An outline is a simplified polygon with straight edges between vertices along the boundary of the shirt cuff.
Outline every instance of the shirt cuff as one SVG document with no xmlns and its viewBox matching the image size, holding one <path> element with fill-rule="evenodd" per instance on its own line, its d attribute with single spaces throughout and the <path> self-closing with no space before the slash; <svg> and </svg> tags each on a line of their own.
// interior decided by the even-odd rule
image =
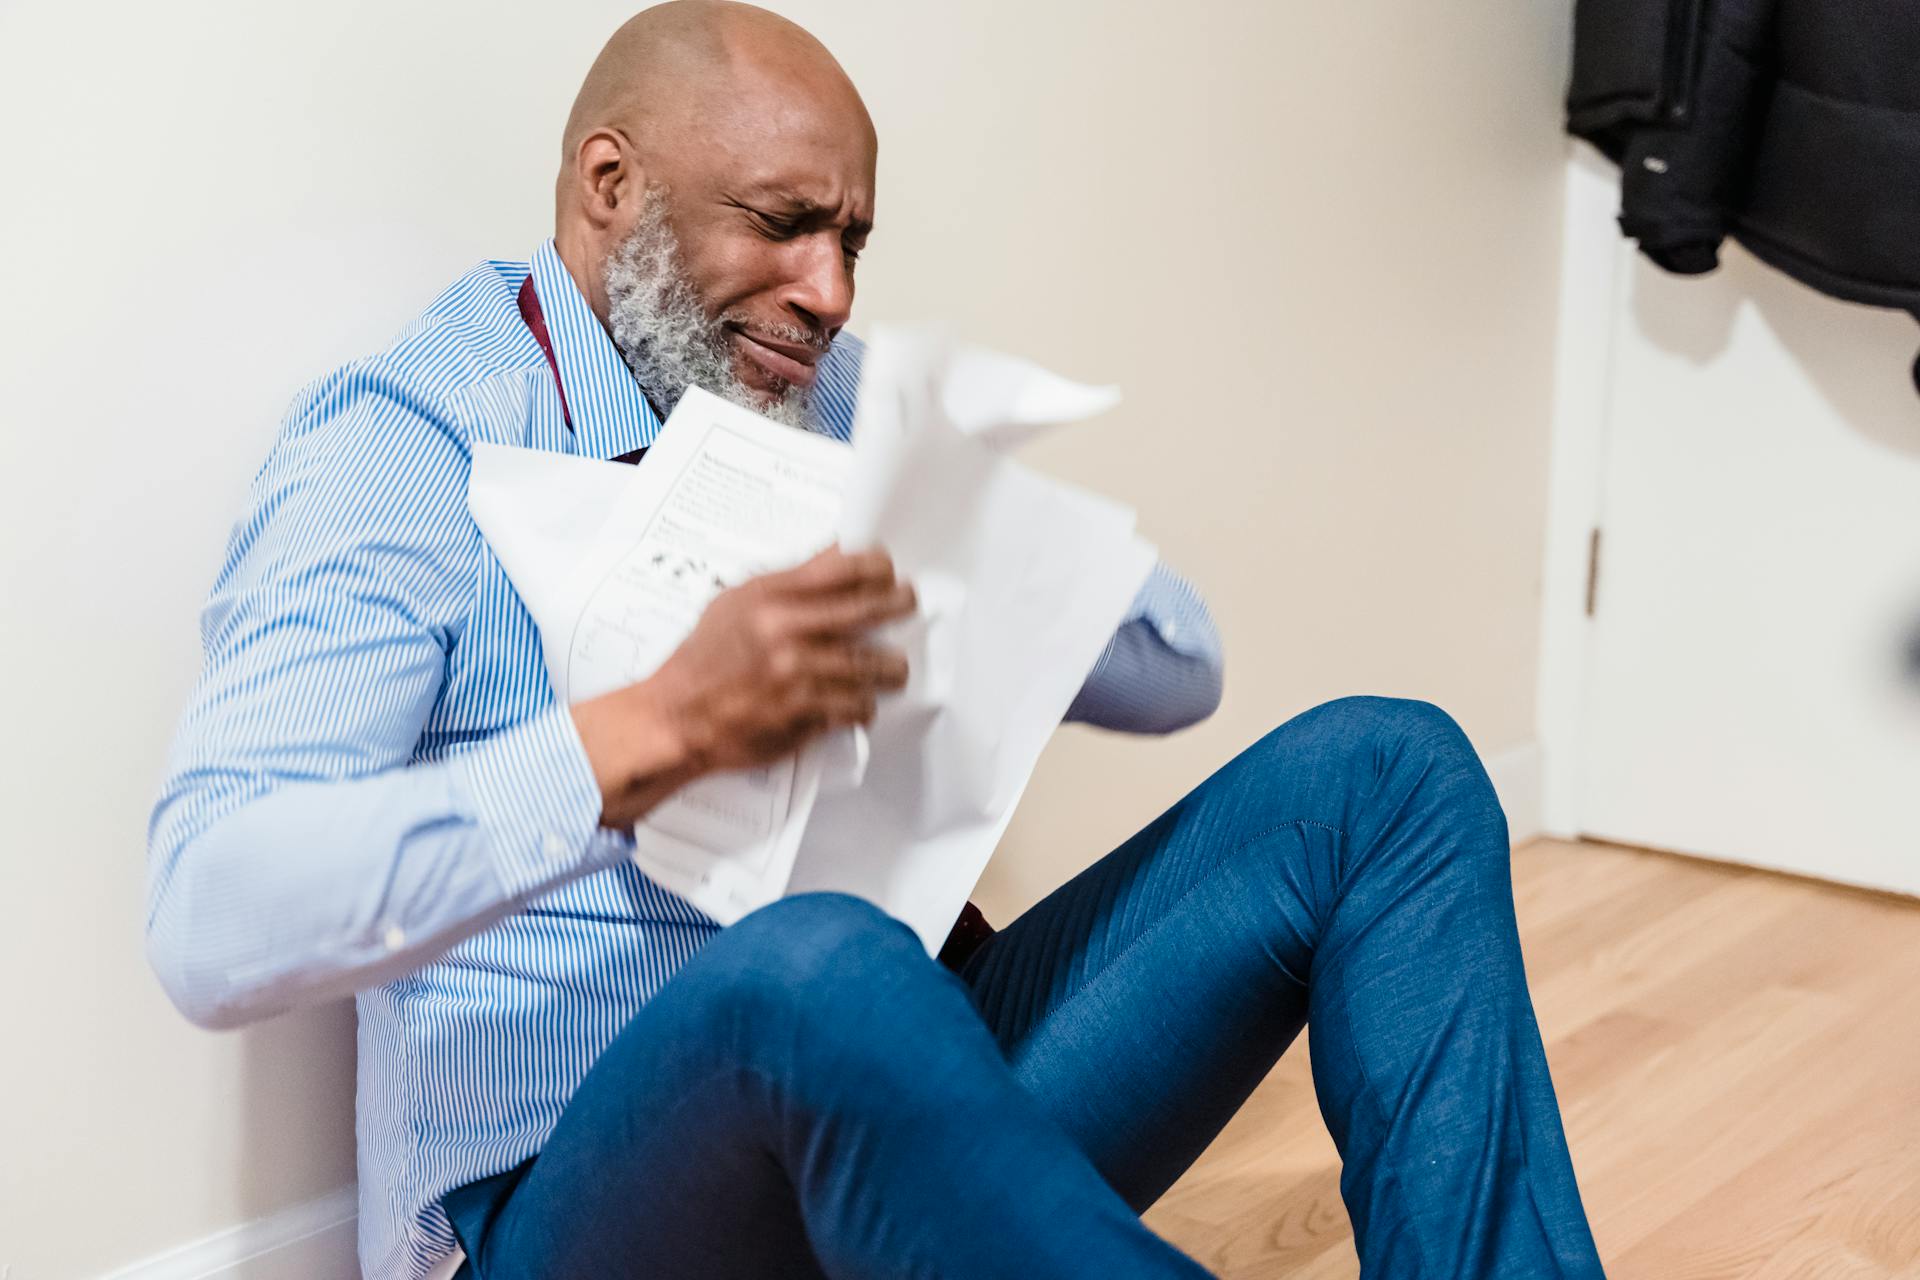
<svg viewBox="0 0 1920 1280">
<path fill-rule="evenodd" d="M 1202 598 L 1194 586 L 1159 562 L 1138 591 L 1129 611 L 1127 621 L 1144 623 L 1161 644 L 1178 654 L 1217 663 L 1222 655 L 1219 633 Z"/>
<path fill-rule="evenodd" d="M 617 842 L 598 839 L 602 797 L 568 708 L 555 704 L 536 716 L 494 736 L 448 763 L 471 813 L 487 833 L 499 876 L 510 897 L 526 898 L 590 860 L 612 862 L 618 855 Z"/>
</svg>

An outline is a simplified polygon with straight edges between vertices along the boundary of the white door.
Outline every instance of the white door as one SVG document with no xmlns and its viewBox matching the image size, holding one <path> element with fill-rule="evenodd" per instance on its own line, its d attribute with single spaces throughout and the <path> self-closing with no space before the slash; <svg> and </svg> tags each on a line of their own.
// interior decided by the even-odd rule
<svg viewBox="0 0 1920 1280">
<path fill-rule="evenodd" d="M 1714 276 L 1668 277 L 1636 255 L 1612 295 L 1603 422 L 1598 568 L 1587 640 L 1576 820 L 1588 835 L 1920 894 L 1920 408 L 1910 373 L 1920 334 L 1911 317 L 1834 302 L 1772 271 L 1730 243 Z"/>
</svg>

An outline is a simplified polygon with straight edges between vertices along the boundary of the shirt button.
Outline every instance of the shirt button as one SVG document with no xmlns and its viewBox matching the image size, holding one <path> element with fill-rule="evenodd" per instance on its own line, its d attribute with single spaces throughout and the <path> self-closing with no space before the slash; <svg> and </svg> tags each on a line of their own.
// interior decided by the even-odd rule
<svg viewBox="0 0 1920 1280">
<path fill-rule="evenodd" d="M 1162 639 L 1169 643 L 1175 642 L 1179 636 L 1180 630 L 1179 626 L 1176 622 L 1168 621 L 1161 629 Z"/>
<path fill-rule="evenodd" d="M 571 853 L 566 841 L 557 834 L 550 833 L 545 836 L 543 843 L 544 852 L 551 860 L 557 862 L 567 859 Z"/>
<path fill-rule="evenodd" d="M 383 937 L 384 946 L 391 952 L 397 952 L 405 947 L 407 941 L 405 931 L 396 925 L 390 925 L 386 930 Z"/>
</svg>

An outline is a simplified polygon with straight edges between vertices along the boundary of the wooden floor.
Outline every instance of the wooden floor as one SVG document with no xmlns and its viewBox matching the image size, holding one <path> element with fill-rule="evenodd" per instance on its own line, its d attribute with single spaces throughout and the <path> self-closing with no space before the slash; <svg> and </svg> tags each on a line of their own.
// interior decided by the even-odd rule
<svg viewBox="0 0 1920 1280">
<path fill-rule="evenodd" d="M 1602 1257 L 1613 1280 L 1667 1280 L 1920 1277 L 1920 904 L 1772 875 L 1608 846 L 1538 841 L 1515 853 L 1515 889 L 1528 972 L 1579 1178 Z M 1316 1280 L 1357 1275 L 1349 1224 L 1338 1194 L 1336 1156 L 1315 1108 L 1303 1042 L 1295 1047 L 1199 1164 L 1148 1214 L 1148 1222 L 1227 1280 Z"/>
</svg>

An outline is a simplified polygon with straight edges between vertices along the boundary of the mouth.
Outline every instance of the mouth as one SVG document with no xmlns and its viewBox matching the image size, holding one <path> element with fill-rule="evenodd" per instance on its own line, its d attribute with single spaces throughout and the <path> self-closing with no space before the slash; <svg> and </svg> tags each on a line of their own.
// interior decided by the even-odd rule
<svg viewBox="0 0 1920 1280">
<path fill-rule="evenodd" d="M 753 334 L 741 327 L 729 325 L 727 329 L 729 338 L 739 353 L 760 370 L 779 382 L 804 388 L 811 387 L 815 379 L 818 362 L 824 353 L 806 344 L 787 342 Z"/>
</svg>

